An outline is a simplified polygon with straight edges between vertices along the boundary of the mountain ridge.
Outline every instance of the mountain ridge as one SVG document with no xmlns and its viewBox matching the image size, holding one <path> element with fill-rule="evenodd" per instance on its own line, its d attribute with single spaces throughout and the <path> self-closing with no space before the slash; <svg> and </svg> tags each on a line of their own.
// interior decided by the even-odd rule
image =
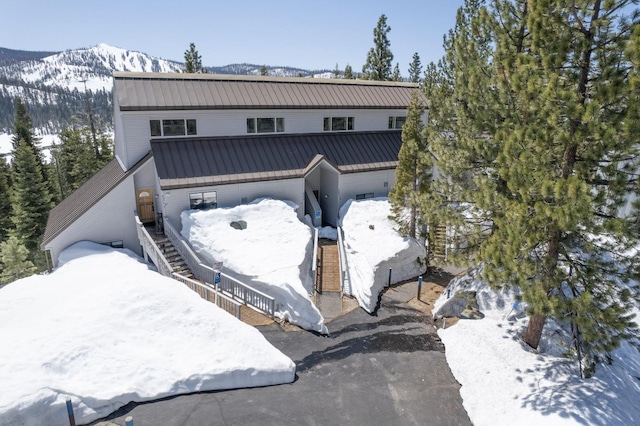
<svg viewBox="0 0 640 426">
<path fill-rule="evenodd" d="M 86 113 L 87 103 L 91 101 L 91 108 L 101 127 L 110 130 L 113 116 L 111 94 L 113 83 L 111 74 L 115 71 L 148 72 L 179 72 L 185 67 L 182 62 L 159 58 L 142 52 L 115 47 L 102 42 L 91 47 L 65 50 L 60 52 L 28 51 L 0 47 L 0 133 L 10 133 L 15 113 L 14 104 L 16 96 L 22 98 L 33 120 L 34 127 L 45 133 L 57 133 L 62 128 L 82 121 Z M 284 76 L 330 77 L 333 73 L 328 70 L 309 70 L 286 66 L 271 66 L 243 63 L 205 67 L 210 73 L 246 75 L 259 75 L 263 66 L 269 75 Z"/>
</svg>

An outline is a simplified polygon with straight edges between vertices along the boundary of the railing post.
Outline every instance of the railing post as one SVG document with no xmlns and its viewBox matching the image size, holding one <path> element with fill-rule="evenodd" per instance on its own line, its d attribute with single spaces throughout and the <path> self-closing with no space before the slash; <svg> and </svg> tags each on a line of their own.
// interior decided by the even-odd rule
<svg viewBox="0 0 640 426">
<path fill-rule="evenodd" d="M 66 400 L 66 407 L 68 415 L 69 421 L 70 426 L 76 426 L 76 425 L 73 408 L 71 400 L 68 397 Z"/>
</svg>

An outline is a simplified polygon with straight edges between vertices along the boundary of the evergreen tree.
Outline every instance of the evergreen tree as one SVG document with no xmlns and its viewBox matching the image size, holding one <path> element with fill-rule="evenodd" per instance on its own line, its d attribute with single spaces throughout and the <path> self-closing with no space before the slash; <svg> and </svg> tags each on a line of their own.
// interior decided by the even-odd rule
<svg viewBox="0 0 640 426">
<path fill-rule="evenodd" d="M 184 73 L 207 73 L 207 69 L 202 67 L 201 57 L 198 52 L 194 43 L 190 43 L 189 49 L 185 51 L 184 56 L 185 62 L 185 66 Z"/>
<path fill-rule="evenodd" d="M 35 273 L 37 269 L 29 258 L 29 252 L 26 247 L 22 244 L 18 238 L 14 236 L 10 236 L 5 242 L 0 243 L 0 283 L 6 284 L 31 275 Z"/>
<path fill-rule="evenodd" d="M 13 224 L 11 220 L 12 214 L 12 209 L 10 195 L 10 170 L 4 158 L 5 157 L 0 157 L 0 242 L 3 242 L 7 237 L 10 231 L 13 227 Z"/>
<path fill-rule="evenodd" d="M 344 71 L 344 79 L 353 79 L 355 78 L 353 74 L 352 67 L 348 64 L 347 64 Z"/>
<path fill-rule="evenodd" d="M 422 102 L 418 90 L 412 94 L 407 113 L 407 118 L 402 129 L 402 144 L 399 154 L 399 163 L 396 169 L 396 182 L 389 193 L 394 220 L 399 224 L 402 233 L 415 239 L 418 219 L 422 214 L 419 207 L 423 202 L 422 197 L 430 194 L 431 173 L 433 162 L 423 130 L 424 124 L 422 118 L 425 112 L 425 106 Z"/>
<path fill-rule="evenodd" d="M 61 143 L 51 149 L 52 163 L 56 182 L 60 192 L 60 197 L 64 198 L 85 182 L 113 158 L 111 138 L 102 132 L 96 135 L 97 152 L 94 146 L 92 133 L 89 127 L 82 128 L 66 128 L 59 134 Z"/>
<path fill-rule="evenodd" d="M 339 67 L 337 62 L 335 68 L 333 71 L 334 78 L 339 78 L 340 74 L 340 72 Z"/>
<path fill-rule="evenodd" d="M 604 1 L 600 0 L 559 1 L 494 0 L 488 8 L 481 1 L 467 0 L 458 13 L 456 25 L 445 41 L 446 56 L 431 82 L 424 81 L 433 96 L 429 99 L 442 110 L 431 115 L 429 131 L 431 146 L 447 179 L 441 179 L 439 192 L 449 199 L 446 213 L 462 224 L 458 230 L 476 230 L 465 236 L 464 244 L 484 266 L 485 279 L 494 286 L 518 285 L 529 308 L 530 321 L 522 339 L 536 349 L 548 316 L 568 323 L 572 331 L 575 354 L 586 374 L 625 338 L 633 337 L 637 330 L 630 313 L 638 290 L 625 284 L 637 271 L 638 260 L 625 254 L 628 248 L 638 243 L 638 234 L 628 219 L 619 214 L 637 182 L 638 134 L 638 117 L 631 77 L 634 66 L 624 54 L 634 25 L 620 15 L 632 4 L 631 0 Z M 475 225 L 464 217 L 475 219 Z"/>
<path fill-rule="evenodd" d="M 25 245 L 29 251 L 33 260 L 39 261 L 43 260 L 40 255 L 39 242 L 44 232 L 51 204 L 51 197 L 48 191 L 47 183 L 43 180 L 33 148 L 24 141 L 20 140 L 14 152 L 13 165 L 13 184 L 12 188 L 13 208 L 13 220 L 16 235 Z"/>
<path fill-rule="evenodd" d="M 266 76 L 268 75 L 268 71 L 265 65 L 262 65 L 260 69 L 260 75 L 262 76 Z"/>
<path fill-rule="evenodd" d="M 413 83 L 420 83 L 421 81 L 422 67 L 421 63 L 420 58 L 417 52 L 413 54 L 412 61 L 408 70 L 409 74 L 409 80 Z"/>
<path fill-rule="evenodd" d="M 390 80 L 392 76 L 392 67 L 393 55 L 390 49 L 390 42 L 388 39 L 388 34 L 392 28 L 387 25 L 387 17 L 383 14 L 379 19 L 376 27 L 374 30 L 374 45 L 368 53 L 366 61 L 362 71 L 365 79 L 374 80 Z"/>
<path fill-rule="evenodd" d="M 397 65 L 395 65 L 391 79 L 393 81 L 403 81 L 402 77 L 401 76 L 398 63 L 395 64 Z"/>
</svg>

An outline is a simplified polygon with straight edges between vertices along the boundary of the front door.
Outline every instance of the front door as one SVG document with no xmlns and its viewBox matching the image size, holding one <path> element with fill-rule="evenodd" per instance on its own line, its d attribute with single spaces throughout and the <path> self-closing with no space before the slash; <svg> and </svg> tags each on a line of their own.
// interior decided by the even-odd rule
<svg viewBox="0 0 640 426">
<path fill-rule="evenodd" d="M 138 216 L 141 222 L 144 223 L 155 222 L 154 205 L 153 189 L 140 189 L 136 191 L 137 208 Z"/>
</svg>

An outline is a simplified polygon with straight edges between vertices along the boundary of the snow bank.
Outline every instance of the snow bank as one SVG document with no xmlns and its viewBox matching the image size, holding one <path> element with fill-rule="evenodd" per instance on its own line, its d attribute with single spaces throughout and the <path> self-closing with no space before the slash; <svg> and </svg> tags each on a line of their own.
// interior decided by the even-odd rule
<svg viewBox="0 0 640 426">
<path fill-rule="evenodd" d="M 126 249 L 121 251 L 82 241 L 61 254 L 62 266 L 49 275 L 31 276 L 8 285 L 0 290 L 0 425 L 68 425 L 65 400 L 71 397 L 77 422 L 88 422 L 106 415 L 131 401 L 144 401 L 187 392 L 271 385 L 292 382 L 295 376 L 295 364 L 266 341 L 259 332 L 201 298 L 182 284 L 153 272 Z"/>
<path fill-rule="evenodd" d="M 313 254 L 313 236 L 312 229 L 300 221 L 296 213 L 297 206 L 291 202 L 269 199 L 259 199 L 251 203 L 230 208 L 221 208 L 206 210 L 188 210 L 181 213 L 182 234 L 206 263 L 223 262 L 224 270 L 234 277 L 275 298 L 279 304 L 276 308 L 278 317 L 307 329 L 327 334 L 328 332 L 321 314 L 309 298 L 309 294 L 313 292 L 313 278 L 311 274 L 311 265 Z M 247 229 L 236 229 L 229 224 L 235 221 L 244 221 Z"/>
<path fill-rule="evenodd" d="M 626 342 L 613 353 L 613 364 L 600 365 L 591 379 L 580 379 L 578 365 L 563 356 L 569 336 L 553 321 L 547 320 L 539 351 L 533 351 L 520 341 L 520 337 L 528 321 L 522 306 L 513 309 L 515 294 L 514 290 L 492 291 L 480 278 L 480 269 L 477 268 L 453 280 L 448 287 L 452 295 L 463 290 L 476 291 L 479 306 L 486 318 L 479 320 L 459 320 L 455 326 L 437 331 L 446 348 L 447 361 L 455 377 L 462 386 L 460 390 L 464 405 L 474 425 L 544 425 L 593 424 L 622 425 L 636 424 L 640 414 L 640 379 L 640 352 Z M 436 302 L 434 312 L 447 300 L 446 290 Z"/>
<path fill-rule="evenodd" d="M 424 272 L 424 263 L 420 264 L 417 259 L 424 261 L 426 254 L 425 247 L 419 244 L 416 240 L 403 236 L 396 230 L 397 224 L 389 218 L 392 211 L 387 197 L 362 200 L 349 200 L 340 210 L 339 224 L 343 229 L 347 260 L 348 274 L 352 294 L 358 301 L 361 307 L 370 313 L 375 310 L 380 292 L 389 284 L 389 269 L 392 269 L 391 284 L 397 283 L 417 276 Z"/>
</svg>

